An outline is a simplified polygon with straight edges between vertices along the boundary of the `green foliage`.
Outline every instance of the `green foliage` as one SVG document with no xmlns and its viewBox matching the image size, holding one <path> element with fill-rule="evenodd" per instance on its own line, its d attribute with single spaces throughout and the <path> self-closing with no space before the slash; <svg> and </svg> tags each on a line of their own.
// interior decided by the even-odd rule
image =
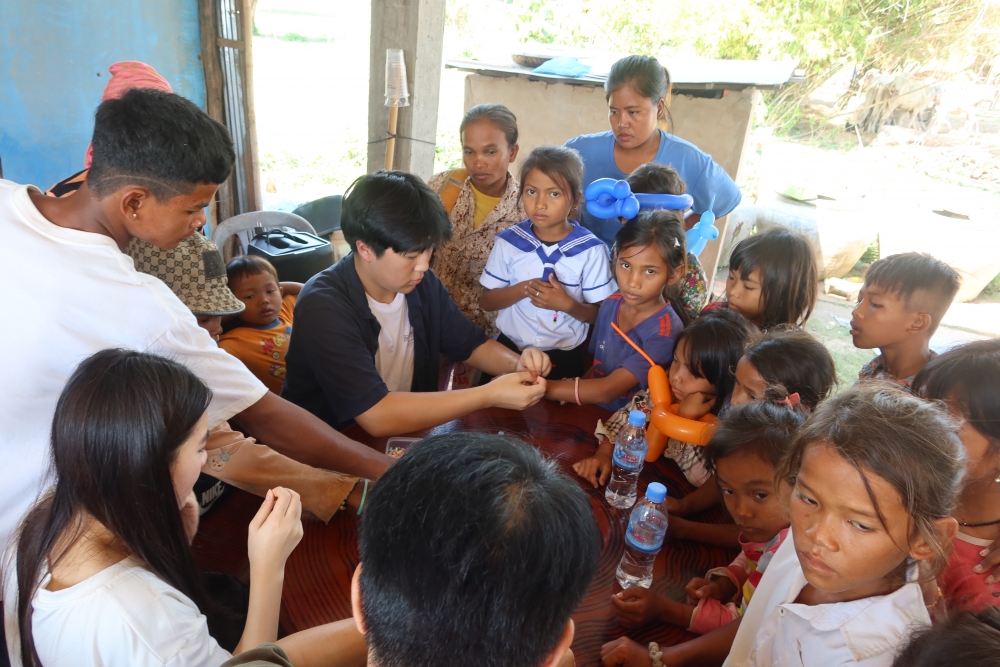
<svg viewBox="0 0 1000 667">
<path fill-rule="evenodd" d="M 515 25 L 517 40 L 566 47 L 592 47 L 599 51 L 648 54 L 664 57 L 693 57 L 735 59 L 795 60 L 806 73 L 807 82 L 790 85 L 765 97 L 770 114 L 768 124 L 781 130 L 794 126 L 800 119 L 799 102 L 843 66 L 856 66 L 859 74 L 874 67 L 890 73 L 910 65 L 959 57 L 977 57 L 984 63 L 1000 52 L 1000 3 L 995 0 L 699 0 L 634 0 L 624 6 L 619 0 L 505 0 L 507 18 Z M 488 46 L 474 41 L 478 15 L 496 20 L 500 7 L 495 0 L 449 0 L 448 18 L 460 33 L 470 30 L 468 53 Z"/>
</svg>

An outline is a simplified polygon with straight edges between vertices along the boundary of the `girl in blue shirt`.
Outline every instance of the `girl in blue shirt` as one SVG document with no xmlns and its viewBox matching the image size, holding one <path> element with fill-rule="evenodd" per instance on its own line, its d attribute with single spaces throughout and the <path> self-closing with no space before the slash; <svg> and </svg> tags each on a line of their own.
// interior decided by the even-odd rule
<svg viewBox="0 0 1000 667">
<path fill-rule="evenodd" d="M 611 131 L 579 136 L 566 142 L 566 146 L 576 149 L 583 159 L 585 167 L 585 186 L 600 178 L 623 179 L 642 164 L 653 162 L 673 167 L 687 185 L 687 191 L 694 199 L 693 210 L 700 213 L 707 210 L 714 194 L 715 200 L 713 210 L 717 218 L 728 214 L 739 204 L 741 197 L 738 187 L 723 169 L 707 154 L 692 144 L 660 129 L 660 122 L 666 118 L 670 91 L 670 79 L 667 71 L 655 58 L 648 56 L 630 56 L 616 62 L 611 69 L 605 85 Z M 618 220 L 597 218 L 583 209 L 581 223 L 610 246 L 620 226 Z"/>
</svg>

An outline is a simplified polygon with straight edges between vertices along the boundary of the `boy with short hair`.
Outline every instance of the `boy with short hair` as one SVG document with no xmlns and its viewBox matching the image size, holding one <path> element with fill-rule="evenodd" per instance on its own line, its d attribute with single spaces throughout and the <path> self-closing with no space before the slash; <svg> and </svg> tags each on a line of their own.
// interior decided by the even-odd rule
<svg viewBox="0 0 1000 667">
<path fill-rule="evenodd" d="M 247 307 L 237 316 L 239 324 L 219 337 L 219 346 L 237 358 L 274 393 L 280 394 L 286 371 L 285 358 L 293 329 L 293 314 L 296 298 L 302 287 L 301 283 L 281 282 L 273 265 L 264 258 L 252 255 L 244 255 L 231 259 L 226 268 L 229 289 Z"/>
<path fill-rule="evenodd" d="M 0 284 L 30 283 L 31 290 L 10 290 L 10 308 L 25 317 L 16 354 L 9 356 L 0 375 L 0 458 L 6 463 L 0 471 L 0 546 L 5 546 L 24 512 L 51 483 L 50 434 L 53 413 L 63 388 L 79 361 L 105 348 L 126 348 L 165 356 L 187 366 L 213 390 L 207 410 L 210 428 L 231 419 L 247 432 L 299 461 L 374 479 L 392 462 L 389 457 L 343 436 L 307 412 L 269 392 L 240 362 L 221 350 L 204 330 L 197 326 L 189 310 L 157 279 L 138 273 L 124 251 L 134 237 L 170 250 L 205 224 L 205 210 L 230 173 L 235 156 L 227 129 L 191 102 L 173 94 L 147 89 L 132 89 L 120 98 L 103 102 L 94 117 L 93 163 L 84 182 L 73 195 L 61 198 L 46 197 L 37 188 L 0 180 L 0 224 L 5 236 L 0 248 Z"/>
<path fill-rule="evenodd" d="M 366 638 L 372 667 L 551 667 L 574 663 L 568 650 L 576 630 L 570 616 L 587 590 L 596 571 L 600 537 L 588 498 L 576 482 L 560 472 L 557 464 L 522 442 L 487 433 L 453 433 L 429 438 L 411 448 L 371 492 L 359 534 L 359 564 L 352 579 L 351 595 L 354 620 Z"/>
<path fill-rule="evenodd" d="M 542 399 L 551 362 L 542 351 L 528 347 L 519 355 L 487 337 L 483 330 L 464 317 L 429 266 L 434 248 L 451 236 L 451 223 L 439 197 L 418 177 L 401 171 L 381 171 L 355 180 L 343 201 L 341 227 L 353 253 L 314 277 L 302 289 L 295 310 L 295 332 L 287 357 L 287 374 L 281 396 L 305 408 L 336 428 L 354 420 L 372 436 L 394 435 L 436 426 L 485 407 L 524 409 Z M 446 392 L 437 392 L 440 355 L 500 377 L 484 386 Z"/>
<path fill-rule="evenodd" d="M 888 380 L 907 388 L 911 387 L 914 376 L 936 355 L 929 347 L 930 340 L 958 292 L 961 280 L 956 270 L 926 253 L 909 252 L 883 258 L 873 263 L 867 271 L 864 284 L 859 293 L 858 303 L 852 313 L 851 333 L 855 347 L 866 349 L 879 348 L 880 353 L 859 372 L 859 381 L 874 379 Z"/>
</svg>

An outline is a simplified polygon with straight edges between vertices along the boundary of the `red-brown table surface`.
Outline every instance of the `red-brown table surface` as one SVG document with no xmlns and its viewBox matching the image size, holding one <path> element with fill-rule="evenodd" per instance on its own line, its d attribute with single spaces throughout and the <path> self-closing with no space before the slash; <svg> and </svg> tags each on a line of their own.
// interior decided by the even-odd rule
<svg viewBox="0 0 1000 667">
<path fill-rule="evenodd" d="M 480 431 L 517 436 L 541 450 L 547 456 L 558 461 L 564 472 L 580 481 L 591 502 L 602 537 L 598 574 L 575 613 L 576 635 L 572 646 L 579 666 L 600 665 L 600 648 L 604 643 L 626 634 L 639 642 L 657 641 L 668 646 L 690 637 L 683 629 L 659 624 L 629 631 L 619 625 L 610 597 L 619 590 L 614 574 L 623 549 L 628 513 L 610 507 L 604 499 L 603 489 L 594 489 L 574 474 L 572 464 L 592 454 L 597 444 L 592 434 L 597 420 L 609 414 L 596 407 L 565 405 L 545 401 L 523 412 L 494 409 L 480 411 L 432 430 L 428 434 L 456 431 Z M 351 512 L 338 512 L 328 524 L 306 519 L 304 537 L 287 562 L 280 620 L 283 632 L 289 633 L 351 616 L 349 581 L 358 562 L 357 517 Z M 246 548 L 247 526 L 260 503 L 260 498 L 235 489 L 204 518 L 194 544 L 195 558 L 202 569 L 226 572 L 249 582 L 249 568 Z M 690 542 L 668 540 L 655 561 L 653 590 L 682 601 L 686 582 L 713 567 L 729 563 L 736 552 Z M 664 483 L 672 496 L 681 496 L 693 490 L 673 463 L 662 459 L 643 468 L 639 484 L 640 493 L 652 480 Z M 367 445 L 384 450 L 387 438 L 372 438 L 355 425 L 344 432 Z M 721 521 L 723 514 L 717 509 L 698 519 Z"/>
</svg>

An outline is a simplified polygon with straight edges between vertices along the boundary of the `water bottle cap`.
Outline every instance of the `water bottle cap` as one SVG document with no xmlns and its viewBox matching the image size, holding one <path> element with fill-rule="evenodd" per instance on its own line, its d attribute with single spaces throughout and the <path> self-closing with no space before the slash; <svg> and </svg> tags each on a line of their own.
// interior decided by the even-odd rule
<svg viewBox="0 0 1000 667">
<path fill-rule="evenodd" d="M 628 417 L 629 424 L 635 427 L 644 427 L 646 419 L 646 415 L 643 411 L 639 410 L 632 410 L 629 414 L 629 419 Z"/>
<path fill-rule="evenodd" d="M 646 490 L 646 497 L 654 503 L 658 504 L 663 502 L 667 495 L 667 489 L 662 483 L 654 482 L 649 484 Z"/>
</svg>

